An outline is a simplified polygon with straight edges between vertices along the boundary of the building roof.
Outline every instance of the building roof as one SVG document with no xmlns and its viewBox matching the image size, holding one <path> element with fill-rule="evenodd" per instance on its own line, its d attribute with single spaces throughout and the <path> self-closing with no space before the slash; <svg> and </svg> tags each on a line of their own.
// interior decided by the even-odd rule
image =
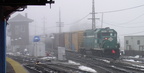
<svg viewBox="0 0 144 73">
<path fill-rule="evenodd" d="M 20 14 L 17 15 L 9 20 L 9 22 L 33 22 L 33 20 L 28 18 L 27 19 L 27 15 L 25 16 L 24 16 Z"/>
</svg>

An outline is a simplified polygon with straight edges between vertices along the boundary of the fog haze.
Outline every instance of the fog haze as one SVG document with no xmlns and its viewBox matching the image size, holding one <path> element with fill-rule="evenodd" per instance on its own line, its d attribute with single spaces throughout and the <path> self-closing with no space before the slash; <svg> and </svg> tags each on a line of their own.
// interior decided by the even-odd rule
<svg viewBox="0 0 144 73">
<path fill-rule="evenodd" d="M 74 28 L 80 26 L 78 27 L 85 28 L 91 28 L 91 20 L 88 20 L 88 18 L 91 18 L 91 15 L 88 13 L 92 12 L 92 0 L 55 0 L 55 4 L 52 4 L 50 9 L 50 5 L 48 4 L 45 6 L 27 6 L 27 7 L 24 11 L 20 12 L 17 12 L 12 15 L 11 18 L 19 14 L 25 15 L 25 13 L 27 13 L 29 18 L 34 20 L 34 22 L 30 23 L 30 35 L 35 35 L 35 26 L 36 24 L 36 29 L 37 33 L 36 34 L 43 34 L 43 24 L 45 24 L 46 31 L 47 35 L 49 33 L 58 32 L 58 27 L 55 27 L 59 24 L 55 23 L 59 21 L 59 9 L 61 12 L 61 21 L 64 22 L 64 26 L 62 29 L 63 32 L 70 31 L 71 26 L 72 27 Z M 109 27 L 115 29 L 118 33 L 121 42 L 123 42 L 123 36 L 128 35 L 144 35 L 144 32 L 142 32 L 144 28 L 144 20 L 143 22 L 144 16 L 144 6 L 143 6 L 135 8 L 121 11 L 114 12 L 104 13 L 103 22 L 103 27 Z M 103 12 L 119 10 L 134 7 L 144 5 L 144 0 L 95 0 L 95 11 L 98 12 Z M 96 20 L 96 26 L 99 27 L 101 26 L 101 13 L 99 13 L 95 15 L 97 16 L 95 17 L 100 18 L 100 20 Z M 80 21 L 79 20 L 86 16 L 87 15 L 88 15 L 87 17 Z M 80 22 L 75 22 L 78 21 Z M 77 25 L 79 26 L 76 26 Z M 138 32 L 140 33 L 137 33 Z"/>
</svg>

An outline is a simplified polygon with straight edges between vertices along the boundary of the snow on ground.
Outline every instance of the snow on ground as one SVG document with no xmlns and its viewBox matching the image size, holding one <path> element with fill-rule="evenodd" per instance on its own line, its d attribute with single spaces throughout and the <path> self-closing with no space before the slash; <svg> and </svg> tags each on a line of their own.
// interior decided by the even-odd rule
<svg viewBox="0 0 144 73">
<path fill-rule="evenodd" d="M 136 61 L 132 59 L 123 59 L 126 61 L 132 62 L 143 63 L 140 61 Z M 130 64 L 133 66 L 141 68 L 144 68 L 144 66 L 142 65 Z"/>
<path fill-rule="evenodd" d="M 48 60 L 56 59 L 56 57 L 43 57 L 39 59 Z"/>
<path fill-rule="evenodd" d="M 140 61 L 136 61 L 132 59 L 124 59 L 122 60 L 132 62 L 143 63 Z"/>
<path fill-rule="evenodd" d="M 110 61 L 106 60 L 101 60 L 107 63 L 110 63 Z"/>
<path fill-rule="evenodd" d="M 135 62 L 133 59 L 124 59 L 124 61 Z"/>
<path fill-rule="evenodd" d="M 85 71 L 95 73 L 97 73 L 97 71 L 89 67 L 83 66 L 79 66 L 79 69 Z"/>
<path fill-rule="evenodd" d="M 141 56 L 138 55 L 134 56 L 134 58 L 141 58 L 139 57 Z"/>
<path fill-rule="evenodd" d="M 80 63 L 77 63 L 71 60 L 68 60 L 68 63 L 76 65 L 80 65 Z"/>
<path fill-rule="evenodd" d="M 9 52 L 5 54 L 9 55 L 15 55 L 13 53 Z"/>
<path fill-rule="evenodd" d="M 135 55 L 137 56 L 126 56 L 129 58 L 140 58 L 140 55 Z"/>
<path fill-rule="evenodd" d="M 140 65 L 138 65 L 132 64 L 132 66 L 143 68 L 144 68 L 144 66 Z"/>
<path fill-rule="evenodd" d="M 81 65 L 77 67 L 80 68 L 78 69 L 85 71 L 95 73 L 97 73 L 97 71 L 89 67 L 85 66 L 83 66 L 79 63 L 75 62 L 71 60 L 68 60 L 68 63 L 76 65 Z"/>
</svg>

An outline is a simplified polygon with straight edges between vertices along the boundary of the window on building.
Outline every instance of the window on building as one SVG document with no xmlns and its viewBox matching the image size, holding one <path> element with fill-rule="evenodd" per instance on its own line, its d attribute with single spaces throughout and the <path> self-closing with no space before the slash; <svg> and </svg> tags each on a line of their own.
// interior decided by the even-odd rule
<svg viewBox="0 0 144 73">
<path fill-rule="evenodd" d="M 126 40 L 126 44 L 129 44 L 129 42 L 130 41 Z"/>
<path fill-rule="evenodd" d="M 18 35 L 19 33 L 19 26 L 17 26 L 19 25 L 15 26 L 15 34 Z"/>
<path fill-rule="evenodd" d="M 137 44 L 139 45 L 140 44 L 140 40 L 137 40 Z"/>
<path fill-rule="evenodd" d="M 23 25 L 21 25 L 21 32 L 25 32 L 25 26 Z"/>
</svg>

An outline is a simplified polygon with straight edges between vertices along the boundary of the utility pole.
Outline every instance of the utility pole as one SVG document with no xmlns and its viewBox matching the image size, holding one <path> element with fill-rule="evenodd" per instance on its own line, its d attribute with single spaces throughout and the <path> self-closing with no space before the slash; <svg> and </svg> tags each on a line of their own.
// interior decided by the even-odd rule
<svg viewBox="0 0 144 73">
<path fill-rule="evenodd" d="M 45 31 L 45 26 L 46 20 L 45 22 L 46 18 L 44 16 L 43 21 L 43 29 L 44 41 L 44 45 L 45 43 L 46 36 Z"/>
<path fill-rule="evenodd" d="M 37 57 L 37 42 L 32 42 L 34 43 L 33 50 L 33 52 L 34 50 L 33 55 Z M 37 35 L 36 30 L 36 23 L 35 25 L 35 32 L 34 37 Z"/>
<path fill-rule="evenodd" d="M 60 46 L 60 37 L 61 31 L 62 33 L 61 27 L 63 27 L 63 22 L 61 22 L 61 12 L 59 8 L 59 22 L 56 23 L 58 23 L 59 31 L 59 37 L 58 46 Z"/>
<path fill-rule="evenodd" d="M 45 38 L 45 26 L 46 20 L 45 22 L 46 18 L 44 16 L 43 21 L 43 33 Z"/>
<path fill-rule="evenodd" d="M 93 0 L 92 5 L 92 29 L 94 29 L 96 28 L 95 25 L 96 27 L 95 22 L 95 5 L 94 0 Z"/>
<path fill-rule="evenodd" d="M 100 19 L 99 18 L 95 18 L 95 13 L 96 15 L 95 8 L 95 4 L 94 0 L 92 0 L 92 13 L 89 14 L 92 14 L 92 18 L 88 18 L 91 20 L 92 20 L 92 29 L 95 30 L 96 28 L 96 19 Z"/>
<path fill-rule="evenodd" d="M 36 34 L 36 23 L 35 25 L 35 36 Z"/>
<path fill-rule="evenodd" d="M 45 24 L 46 24 L 46 21 L 45 20 L 47 19 L 45 17 L 43 19 L 44 48 L 46 47 L 46 33 L 45 33 Z M 41 52 L 41 51 L 40 51 Z M 41 53 L 40 54 L 41 54 Z"/>
</svg>

